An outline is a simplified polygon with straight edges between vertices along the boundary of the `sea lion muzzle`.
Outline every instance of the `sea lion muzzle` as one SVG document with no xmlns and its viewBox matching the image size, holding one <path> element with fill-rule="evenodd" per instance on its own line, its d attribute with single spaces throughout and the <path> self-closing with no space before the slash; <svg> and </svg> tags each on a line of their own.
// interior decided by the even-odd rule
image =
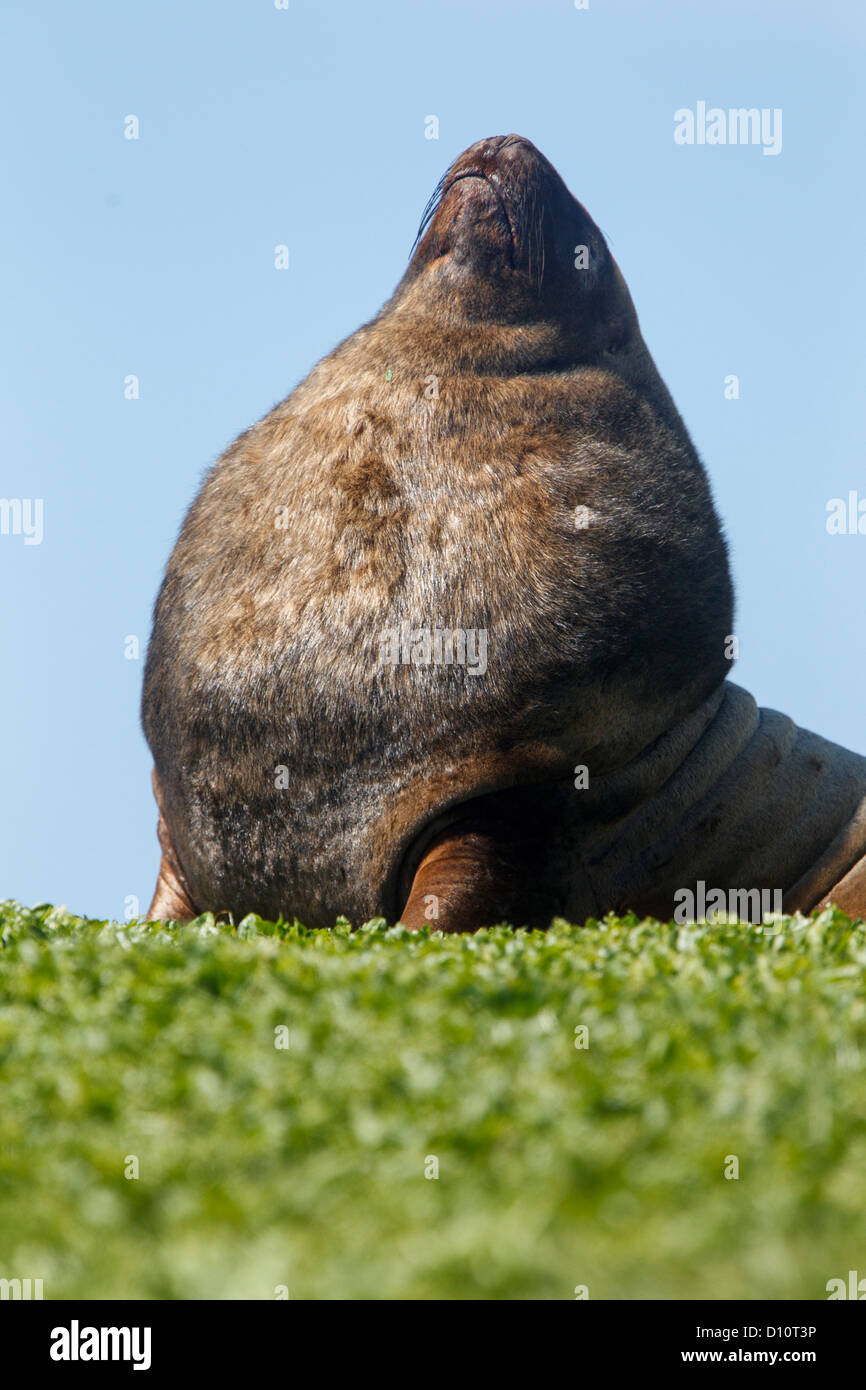
<svg viewBox="0 0 866 1390">
<path fill-rule="evenodd" d="M 572 197 L 556 170 L 530 142 L 516 135 L 479 141 L 457 159 L 436 189 L 422 220 L 406 282 L 435 262 L 451 295 L 464 300 L 468 315 L 518 323 L 559 301 L 555 318 L 562 320 L 563 294 L 574 310 L 614 278 L 613 262 L 602 235 L 582 205 Z M 575 275 L 575 261 L 580 262 L 581 275 Z"/>
<path fill-rule="evenodd" d="M 477 142 L 454 163 L 430 203 L 406 272 L 383 310 L 324 358 L 286 399 L 236 441 L 210 471 L 183 524 L 156 603 L 141 706 L 160 814 L 161 870 L 150 916 L 185 917 L 206 909 L 331 925 L 339 914 L 465 931 L 500 920 L 536 926 L 628 908 L 671 917 L 678 892 L 698 880 L 721 890 L 780 890 L 788 907 L 810 908 L 835 892 L 848 911 L 866 912 L 866 760 L 806 733 L 727 682 L 733 599 L 725 544 L 703 467 L 643 340 L 628 288 L 597 226 L 530 142 L 511 136 Z"/>
</svg>

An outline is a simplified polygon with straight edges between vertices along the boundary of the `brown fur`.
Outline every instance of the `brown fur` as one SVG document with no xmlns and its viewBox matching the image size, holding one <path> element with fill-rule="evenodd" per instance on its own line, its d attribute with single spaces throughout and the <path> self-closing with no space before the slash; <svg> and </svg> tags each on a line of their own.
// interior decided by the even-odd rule
<svg viewBox="0 0 866 1390">
<path fill-rule="evenodd" d="M 238 439 L 212 470 L 185 521 L 158 598 L 145 679 L 143 723 L 154 756 L 164 858 L 152 915 L 178 907 L 297 916 L 310 926 L 331 925 L 337 915 L 430 920 L 424 897 L 440 897 L 438 926 L 459 930 L 506 918 L 545 926 L 552 916 L 667 899 L 639 879 L 623 902 L 597 902 L 583 848 L 609 813 L 571 785 L 575 763 L 589 766 L 592 785 L 633 766 L 712 698 L 728 671 L 723 642 L 733 623 L 726 549 L 703 469 L 640 335 L 629 293 L 597 227 L 530 143 L 509 137 L 478 142 L 449 170 L 406 274 L 382 312 L 333 351 L 286 400 Z M 487 671 L 470 674 L 467 665 L 382 664 L 382 635 L 403 625 L 487 632 Z M 573 264 L 577 245 L 589 246 L 589 269 Z M 575 525 L 576 507 L 589 508 L 590 525 Z M 277 767 L 288 767 L 289 787 L 277 787 Z"/>
</svg>

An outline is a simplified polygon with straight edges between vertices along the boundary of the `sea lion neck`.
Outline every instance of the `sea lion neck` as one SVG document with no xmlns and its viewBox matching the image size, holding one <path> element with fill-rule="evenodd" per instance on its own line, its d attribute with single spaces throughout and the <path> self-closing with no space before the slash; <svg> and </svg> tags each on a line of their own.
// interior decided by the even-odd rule
<svg viewBox="0 0 866 1390">
<path fill-rule="evenodd" d="M 751 695 L 727 680 L 699 707 L 626 766 L 597 780 L 585 793 L 581 808 L 581 860 L 594 900 L 666 919 L 674 914 L 676 893 L 702 880 L 710 889 L 773 887 L 787 912 L 814 904 L 866 851 L 866 759 L 800 728 L 779 712 L 759 708 Z"/>
<path fill-rule="evenodd" d="M 430 308 L 419 294 L 418 302 L 411 294 L 388 315 L 378 319 L 371 347 L 383 364 L 386 356 L 395 369 L 399 367 L 424 375 L 447 363 L 447 376 L 512 376 L 527 373 L 574 369 L 574 348 L 557 324 L 540 318 L 534 321 L 492 321 L 484 319 L 469 324 L 446 303 Z"/>
</svg>

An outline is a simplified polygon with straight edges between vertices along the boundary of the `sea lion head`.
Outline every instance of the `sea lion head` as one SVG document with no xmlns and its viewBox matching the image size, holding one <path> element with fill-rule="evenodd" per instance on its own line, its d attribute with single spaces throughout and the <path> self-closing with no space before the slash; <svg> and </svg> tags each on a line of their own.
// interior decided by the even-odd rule
<svg viewBox="0 0 866 1390">
<path fill-rule="evenodd" d="M 579 288 L 588 296 L 599 290 L 607 279 L 611 256 L 600 231 L 543 154 L 527 139 L 511 134 L 478 141 L 461 154 L 444 175 L 426 208 L 413 253 L 408 279 L 427 271 L 427 289 L 438 278 L 449 294 L 458 296 L 469 319 L 501 303 L 503 286 L 515 302 L 510 317 L 517 321 L 530 305 L 559 303 L 556 291 Z M 576 284 L 571 273 L 579 247 L 585 248 L 585 273 Z M 485 303 L 478 300 L 474 284 L 480 276 L 492 287 Z"/>
<path fill-rule="evenodd" d="M 468 352 L 467 370 L 545 372 L 594 367 L 613 372 L 648 397 L 665 420 L 681 430 L 679 415 L 645 345 L 629 289 L 601 231 L 546 158 L 528 139 L 512 134 L 477 141 L 456 159 L 437 187 L 425 211 L 407 271 L 383 312 L 414 313 L 453 331 L 454 357 Z"/>
</svg>

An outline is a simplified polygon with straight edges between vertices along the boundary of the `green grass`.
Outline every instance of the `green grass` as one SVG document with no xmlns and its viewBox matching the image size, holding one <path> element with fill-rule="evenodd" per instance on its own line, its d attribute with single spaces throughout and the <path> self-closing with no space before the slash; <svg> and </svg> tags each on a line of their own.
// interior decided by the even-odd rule
<svg viewBox="0 0 866 1390">
<path fill-rule="evenodd" d="M 90 922 L 56 908 L 0 905 L 0 1277 L 42 1277 L 46 1297 L 271 1299 L 280 1284 L 295 1298 L 572 1298 L 579 1284 L 594 1298 L 826 1298 L 826 1280 L 866 1268 L 866 929 L 837 912 L 781 921 L 772 936 L 745 925 L 681 927 L 626 919 L 532 933 L 499 928 L 470 937 L 413 936 L 380 923 L 320 933 L 248 918 L 235 929 L 203 918 L 187 928 Z M 724 1177 L 729 1154 L 739 1158 L 739 1179 Z M 589 1047 L 574 1047 L 579 1026 L 589 1027 Z M 429 1156 L 438 1160 L 438 1180 L 424 1177 Z M 138 1160 L 138 1179 L 124 1176 L 131 1154 Z M 278 1028 L 288 1029 L 288 1048 L 274 1047 Z"/>
</svg>

